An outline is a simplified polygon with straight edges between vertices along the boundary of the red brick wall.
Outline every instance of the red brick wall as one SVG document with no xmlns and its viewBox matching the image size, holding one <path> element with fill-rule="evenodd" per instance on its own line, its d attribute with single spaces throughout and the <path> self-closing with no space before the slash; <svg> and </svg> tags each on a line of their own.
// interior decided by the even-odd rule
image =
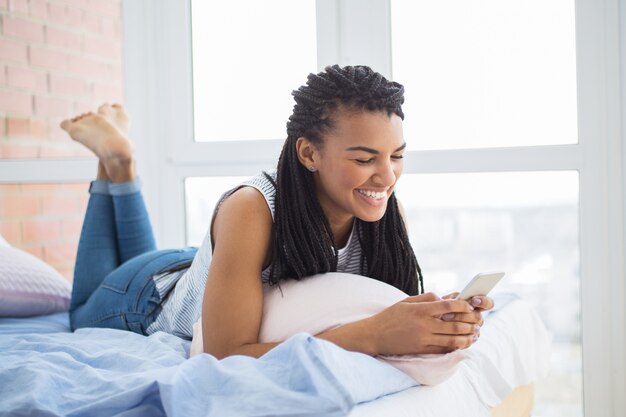
<svg viewBox="0 0 626 417">
<path fill-rule="evenodd" d="M 89 184 L 67 184 L 0 184 L 0 234 L 10 243 L 40 258 L 50 264 L 69 279 L 71 279 L 79 234 L 82 224 L 82 218 L 88 195 L 86 191 Z"/>
<path fill-rule="evenodd" d="M 61 120 L 83 112 L 96 109 L 102 102 L 123 102 L 121 48 L 121 0 L 0 0 L 0 159 L 38 159 L 91 157 L 90 153 L 70 139 L 58 126 Z M 0 232 L 9 242 L 30 252 L 48 262 L 67 276 L 71 276 L 82 217 L 86 203 L 86 184 L 0 184 Z"/>
</svg>

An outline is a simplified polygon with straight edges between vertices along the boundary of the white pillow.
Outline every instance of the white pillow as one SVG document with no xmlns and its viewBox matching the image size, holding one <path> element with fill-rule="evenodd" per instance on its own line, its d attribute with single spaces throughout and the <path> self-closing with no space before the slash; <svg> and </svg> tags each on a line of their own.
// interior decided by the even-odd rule
<svg viewBox="0 0 626 417">
<path fill-rule="evenodd" d="M 68 310 L 71 292 L 70 285 L 65 278 L 54 269 L 34 256 L 13 247 L 0 246 L 0 317 L 24 317 L 48 314 Z"/>
<path fill-rule="evenodd" d="M 282 282 L 280 287 L 266 287 L 264 295 L 264 312 L 259 337 L 259 343 L 280 342 L 299 332 L 305 332 L 315 335 L 342 325 L 369 317 L 400 301 L 404 300 L 408 295 L 394 287 L 380 281 L 358 275 L 343 273 L 328 273 L 312 276 L 300 281 L 292 280 Z M 460 350 L 446 355 L 423 355 L 379 356 L 379 359 L 396 367 L 406 373 L 422 385 L 435 385 L 444 381 L 452 375 L 465 356 Z M 203 351 L 201 325 L 200 319 L 195 325 L 191 350 L 191 357 Z"/>
<path fill-rule="evenodd" d="M 10 247 L 9 243 L 0 235 L 0 247 Z"/>
</svg>

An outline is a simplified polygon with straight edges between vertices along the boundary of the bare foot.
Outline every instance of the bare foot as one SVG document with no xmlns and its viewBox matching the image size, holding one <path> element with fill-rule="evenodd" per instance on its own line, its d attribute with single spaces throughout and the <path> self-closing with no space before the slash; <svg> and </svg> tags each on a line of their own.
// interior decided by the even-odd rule
<svg viewBox="0 0 626 417">
<path fill-rule="evenodd" d="M 90 112 L 62 121 L 60 126 L 75 140 L 93 151 L 100 160 L 101 165 L 110 179 L 114 182 L 122 182 L 132 180 L 135 175 L 132 145 L 126 137 L 126 130 L 128 126 L 128 119 L 120 105 L 118 110 L 109 105 L 103 112 L 94 113 Z"/>
</svg>

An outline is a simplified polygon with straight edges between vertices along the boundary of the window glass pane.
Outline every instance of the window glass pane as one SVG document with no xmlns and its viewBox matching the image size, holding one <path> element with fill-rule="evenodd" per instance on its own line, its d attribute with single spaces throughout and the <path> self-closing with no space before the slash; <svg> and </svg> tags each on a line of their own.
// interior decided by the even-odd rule
<svg viewBox="0 0 626 417">
<path fill-rule="evenodd" d="M 187 245 L 194 246 L 200 245 L 209 227 L 214 208 L 222 194 L 233 187 L 250 178 L 245 176 L 223 177 L 193 177 L 185 179 L 186 213 L 186 237 Z"/>
<path fill-rule="evenodd" d="M 570 0 L 539 1 L 487 0 L 454 0 L 442 2 L 403 0 L 391 0 L 392 24 L 393 78 L 406 86 L 405 121 L 405 135 L 410 149 L 444 149 L 568 144 L 577 143 L 575 40 L 575 17 L 574 2 Z"/>
<path fill-rule="evenodd" d="M 424 275 L 426 290 L 444 294 L 458 290 L 475 274 L 482 271 L 505 271 L 507 275 L 494 291 L 513 292 L 533 303 L 553 337 L 550 375 L 535 383 L 536 400 L 533 415 L 547 417 L 582 416 L 582 366 L 580 334 L 578 215 L 578 172 L 561 172 L 491 173 L 467 174 L 405 174 L 398 183 L 397 194 L 405 209 L 408 219 L 410 238 Z"/>
<path fill-rule="evenodd" d="M 270 0 L 266 1 L 234 0 L 223 2 L 192 0 L 193 82 L 195 139 L 199 141 L 250 139 L 277 139 L 286 137 L 285 125 L 292 111 L 294 103 L 291 92 L 306 81 L 306 76 L 317 69 L 315 0 Z"/>
</svg>

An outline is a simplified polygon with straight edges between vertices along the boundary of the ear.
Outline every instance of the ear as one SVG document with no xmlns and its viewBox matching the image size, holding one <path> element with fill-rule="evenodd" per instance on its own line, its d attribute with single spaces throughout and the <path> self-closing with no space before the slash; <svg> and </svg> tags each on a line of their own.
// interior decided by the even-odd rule
<svg viewBox="0 0 626 417">
<path fill-rule="evenodd" d="M 299 137 L 296 142 L 296 150 L 298 158 L 300 162 L 305 168 L 309 170 L 314 171 L 318 168 L 316 164 L 319 160 L 319 150 L 310 140 L 305 137 Z"/>
</svg>

